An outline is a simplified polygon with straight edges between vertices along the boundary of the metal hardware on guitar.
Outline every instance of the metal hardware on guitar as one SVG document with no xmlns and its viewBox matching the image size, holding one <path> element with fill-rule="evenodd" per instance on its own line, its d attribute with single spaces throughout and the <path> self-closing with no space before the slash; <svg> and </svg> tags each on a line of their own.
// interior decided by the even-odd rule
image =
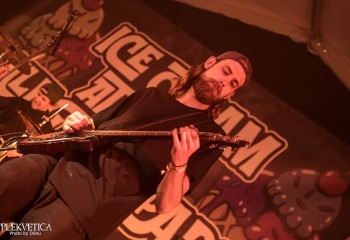
<svg viewBox="0 0 350 240">
<path fill-rule="evenodd" d="M 26 133 L 12 133 L 1 136 L 0 137 L 0 143 L 1 141 L 0 150 L 0 162 L 4 160 L 3 159 L 7 157 L 10 150 L 16 150 L 16 146 L 19 141 L 29 138 L 29 135 Z M 3 137 L 7 137 L 5 141 Z"/>
</svg>

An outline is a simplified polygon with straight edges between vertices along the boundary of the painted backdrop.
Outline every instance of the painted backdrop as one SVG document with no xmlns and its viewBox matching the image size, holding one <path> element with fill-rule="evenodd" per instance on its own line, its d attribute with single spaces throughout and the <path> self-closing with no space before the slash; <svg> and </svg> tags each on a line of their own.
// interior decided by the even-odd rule
<svg viewBox="0 0 350 240">
<path fill-rule="evenodd" d="M 276 98 L 252 80 L 249 86 L 234 96 L 217 121 L 230 136 L 237 136 L 252 143 L 251 147 L 242 149 L 235 153 L 227 149 L 193 193 L 185 199 L 179 207 L 170 214 L 156 215 L 154 209 L 154 196 L 149 199 L 111 235 L 109 239 L 235 239 L 239 240 L 272 239 L 346 239 L 350 237 L 349 219 L 350 205 L 349 181 L 342 178 L 350 173 L 350 148 Z M 138 89 L 154 86 L 167 89 L 171 78 L 182 75 L 191 64 L 197 63 L 214 54 L 165 20 L 142 2 L 135 0 L 115 0 L 111 1 L 85 0 L 51 1 L 39 6 L 35 6 L 4 24 L 3 28 L 19 41 L 29 56 L 44 48 L 44 54 L 38 54 L 31 63 L 31 75 L 25 75 L 16 70 L 0 82 L 0 96 L 18 96 L 29 100 L 40 86 L 48 82 L 56 82 L 65 92 L 64 98 L 57 102 L 59 106 L 70 104 L 52 120 L 54 127 L 59 129 L 65 116 L 76 110 L 90 115 L 123 99 Z M 49 47 L 53 37 L 66 27 L 72 8 L 80 13 L 71 23 L 71 27 L 64 35 L 57 49 Z M 239 50 L 240 46 L 232 46 L 232 50 Z M 253 77 L 258 78 L 260 73 L 254 73 Z M 253 66 L 260 63 L 252 60 Z"/>
</svg>

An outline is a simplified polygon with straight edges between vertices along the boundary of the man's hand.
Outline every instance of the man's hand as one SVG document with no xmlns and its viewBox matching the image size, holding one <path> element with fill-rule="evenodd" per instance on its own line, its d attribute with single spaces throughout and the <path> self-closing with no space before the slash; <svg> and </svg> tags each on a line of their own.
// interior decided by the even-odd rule
<svg viewBox="0 0 350 240">
<path fill-rule="evenodd" d="M 192 126 L 181 127 L 179 130 L 179 135 L 177 129 L 173 129 L 173 142 L 174 144 L 171 153 L 172 164 L 175 166 L 181 166 L 187 164 L 189 158 L 199 147 L 200 146 L 200 142 L 198 134 L 198 129 L 191 125 Z"/>
<path fill-rule="evenodd" d="M 7 153 L 7 157 L 11 158 L 20 157 L 24 154 L 22 154 L 18 153 L 17 150 L 9 150 Z"/>
<path fill-rule="evenodd" d="M 63 130 L 66 132 L 71 133 L 82 130 L 83 129 L 93 129 L 94 127 L 93 120 L 87 116 L 77 111 L 75 111 L 66 118 L 63 124 Z"/>
<path fill-rule="evenodd" d="M 158 186 L 157 190 L 156 205 L 156 211 L 159 213 L 168 213 L 178 205 L 181 201 L 183 196 L 189 189 L 190 185 L 189 180 L 185 172 L 189 158 L 200 146 L 198 131 L 195 127 L 191 125 L 191 126 L 182 127 L 179 129 L 173 129 L 173 146 L 171 152 L 171 162 L 167 166 L 167 172 Z"/>
</svg>

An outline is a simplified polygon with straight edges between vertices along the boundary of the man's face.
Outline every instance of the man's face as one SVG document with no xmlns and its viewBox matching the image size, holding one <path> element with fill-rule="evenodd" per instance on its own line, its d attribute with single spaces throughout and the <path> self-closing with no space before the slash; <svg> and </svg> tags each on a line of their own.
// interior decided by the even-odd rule
<svg viewBox="0 0 350 240">
<path fill-rule="evenodd" d="M 40 89 L 37 93 L 37 94 L 32 100 L 31 105 L 32 109 L 42 111 L 47 111 L 49 109 L 50 103 L 50 99 L 46 96 L 40 92 Z"/>
<path fill-rule="evenodd" d="M 204 104 L 212 105 L 223 99 L 231 97 L 235 92 L 239 88 L 245 83 L 246 76 L 244 71 L 241 65 L 237 62 L 233 60 L 229 59 L 225 59 L 218 62 L 215 61 L 212 63 L 209 62 L 208 68 L 195 80 L 193 85 L 196 96 L 199 101 Z"/>
</svg>

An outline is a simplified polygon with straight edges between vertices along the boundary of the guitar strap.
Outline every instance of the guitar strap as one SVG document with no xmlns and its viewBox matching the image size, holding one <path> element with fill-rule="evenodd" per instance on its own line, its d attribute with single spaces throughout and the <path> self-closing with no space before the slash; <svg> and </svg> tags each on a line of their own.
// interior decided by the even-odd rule
<svg viewBox="0 0 350 240">
<path fill-rule="evenodd" d="M 202 118 L 199 118 L 199 116 L 204 113 L 202 112 L 194 112 L 196 113 L 192 113 L 184 114 L 179 116 L 171 117 L 164 119 L 160 120 L 150 123 L 145 124 L 135 129 L 136 130 L 142 130 L 149 127 L 157 125 L 175 121 L 177 120 L 186 119 L 186 122 L 189 124 L 195 125 L 197 126 L 205 122 L 207 122 L 207 120 L 198 121 Z"/>
</svg>

